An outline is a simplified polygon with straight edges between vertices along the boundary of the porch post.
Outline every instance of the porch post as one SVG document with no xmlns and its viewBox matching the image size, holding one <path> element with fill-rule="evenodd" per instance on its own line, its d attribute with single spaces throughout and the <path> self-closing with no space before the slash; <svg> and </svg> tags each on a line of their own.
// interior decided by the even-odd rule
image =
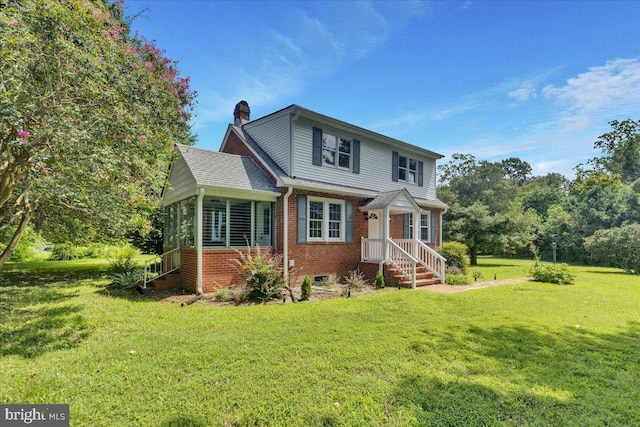
<svg viewBox="0 0 640 427">
<path fill-rule="evenodd" d="M 382 209 L 382 252 L 383 262 L 388 259 L 388 246 L 387 242 L 389 238 L 389 211 L 387 206 Z"/>
<path fill-rule="evenodd" d="M 205 190 L 201 187 L 199 190 L 198 196 L 196 199 L 196 241 L 197 263 L 197 276 L 196 280 L 197 288 L 197 294 L 199 295 L 203 294 L 203 248 L 202 244 L 203 236 L 203 201 Z"/>
<path fill-rule="evenodd" d="M 412 256 L 418 259 L 418 241 L 420 241 L 421 233 L 421 213 L 419 210 L 412 213 L 413 217 L 413 241 L 411 245 L 412 249 Z"/>
</svg>

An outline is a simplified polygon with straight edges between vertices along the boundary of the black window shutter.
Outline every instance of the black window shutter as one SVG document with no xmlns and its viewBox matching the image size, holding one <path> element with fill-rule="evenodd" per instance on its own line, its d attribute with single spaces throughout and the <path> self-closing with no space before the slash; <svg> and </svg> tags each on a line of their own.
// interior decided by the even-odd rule
<svg viewBox="0 0 640 427">
<path fill-rule="evenodd" d="M 313 130 L 313 144 L 312 164 L 320 166 L 322 165 L 322 129 L 314 127 Z"/>
<path fill-rule="evenodd" d="M 423 178 L 424 164 L 422 161 L 418 161 L 418 184 L 419 186 L 423 186 Z"/>
<path fill-rule="evenodd" d="M 345 201 L 345 243 L 353 243 L 354 226 L 354 222 L 353 201 Z"/>
<path fill-rule="evenodd" d="M 435 244 L 436 242 L 436 213 L 435 211 L 431 211 L 430 226 L 430 242 Z"/>
<path fill-rule="evenodd" d="M 392 154 L 392 181 L 394 182 L 398 182 L 398 174 L 399 160 L 399 156 L 398 152 L 393 151 Z"/>
<path fill-rule="evenodd" d="M 352 149 L 353 163 L 353 167 L 352 172 L 356 174 L 360 174 L 360 141 L 355 139 L 352 142 L 353 146 Z"/>
<path fill-rule="evenodd" d="M 307 239 L 307 195 L 298 195 L 297 200 L 297 243 L 306 243 Z M 285 235 L 284 238 L 288 238 Z"/>
<path fill-rule="evenodd" d="M 413 237 L 411 234 L 411 230 L 410 226 L 411 226 L 410 222 L 412 214 L 408 213 L 407 213 L 403 215 L 404 220 L 404 224 L 403 230 L 404 228 L 403 235 L 404 233 L 403 238 L 406 239 L 412 239 Z"/>
</svg>

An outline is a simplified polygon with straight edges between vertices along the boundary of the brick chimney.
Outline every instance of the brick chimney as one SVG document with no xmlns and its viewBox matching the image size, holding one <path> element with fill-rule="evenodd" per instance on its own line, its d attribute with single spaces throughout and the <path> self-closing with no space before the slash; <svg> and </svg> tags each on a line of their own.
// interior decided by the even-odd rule
<svg viewBox="0 0 640 427">
<path fill-rule="evenodd" d="M 242 126 L 250 121 L 250 107 L 246 101 L 242 100 L 235 106 L 234 115 L 234 124 L 237 126 Z"/>
</svg>

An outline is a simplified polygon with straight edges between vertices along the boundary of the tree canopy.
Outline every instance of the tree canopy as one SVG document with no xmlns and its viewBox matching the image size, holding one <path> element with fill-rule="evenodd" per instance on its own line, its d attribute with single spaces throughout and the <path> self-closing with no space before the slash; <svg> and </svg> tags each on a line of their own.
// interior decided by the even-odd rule
<svg viewBox="0 0 640 427">
<path fill-rule="evenodd" d="M 602 156 L 590 160 L 591 169 L 584 165 L 576 165 L 576 178 L 571 181 L 556 172 L 542 176 L 531 176 L 531 166 L 517 158 L 509 158 L 499 162 L 477 161 L 472 154 L 454 154 L 449 163 L 440 166 L 440 187 L 437 195 L 451 207 L 443 220 L 443 239 L 463 242 L 469 247 L 471 261 L 474 265 L 479 254 L 526 255 L 532 243 L 543 257 L 550 259 L 554 247 L 558 259 L 565 262 L 592 263 L 606 263 L 624 268 L 628 271 L 638 273 L 637 256 L 625 253 L 639 245 L 637 227 L 640 223 L 640 122 L 630 120 L 609 122 L 614 130 L 600 136 L 594 144 L 594 149 L 601 150 Z"/>
<path fill-rule="evenodd" d="M 144 229 L 148 223 L 148 214 L 157 204 L 163 178 L 169 164 L 174 143 L 192 144 L 194 140 L 189 122 L 196 95 L 190 88 L 188 78 L 180 77 L 176 62 L 169 59 L 151 42 L 129 32 L 129 26 L 123 17 L 121 2 L 75 0 L 53 1 L 21 0 L 0 8 L 0 156 L 0 229 L 11 229 L 10 240 L 1 243 L 0 265 L 7 259 L 29 222 L 51 241 L 81 241 L 120 238 L 133 229 Z"/>
</svg>

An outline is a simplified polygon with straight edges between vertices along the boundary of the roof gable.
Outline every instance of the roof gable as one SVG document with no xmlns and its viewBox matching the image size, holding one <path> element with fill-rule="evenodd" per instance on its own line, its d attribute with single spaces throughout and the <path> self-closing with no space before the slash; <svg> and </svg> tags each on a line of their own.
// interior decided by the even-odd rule
<svg viewBox="0 0 640 427">
<path fill-rule="evenodd" d="M 275 185 L 255 162 L 250 157 L 218 152 L 177 144 L 176 146 L 195 180 L 197 186 L 237 190 L 242 190 L 281 193 Z"/>
</svg>

